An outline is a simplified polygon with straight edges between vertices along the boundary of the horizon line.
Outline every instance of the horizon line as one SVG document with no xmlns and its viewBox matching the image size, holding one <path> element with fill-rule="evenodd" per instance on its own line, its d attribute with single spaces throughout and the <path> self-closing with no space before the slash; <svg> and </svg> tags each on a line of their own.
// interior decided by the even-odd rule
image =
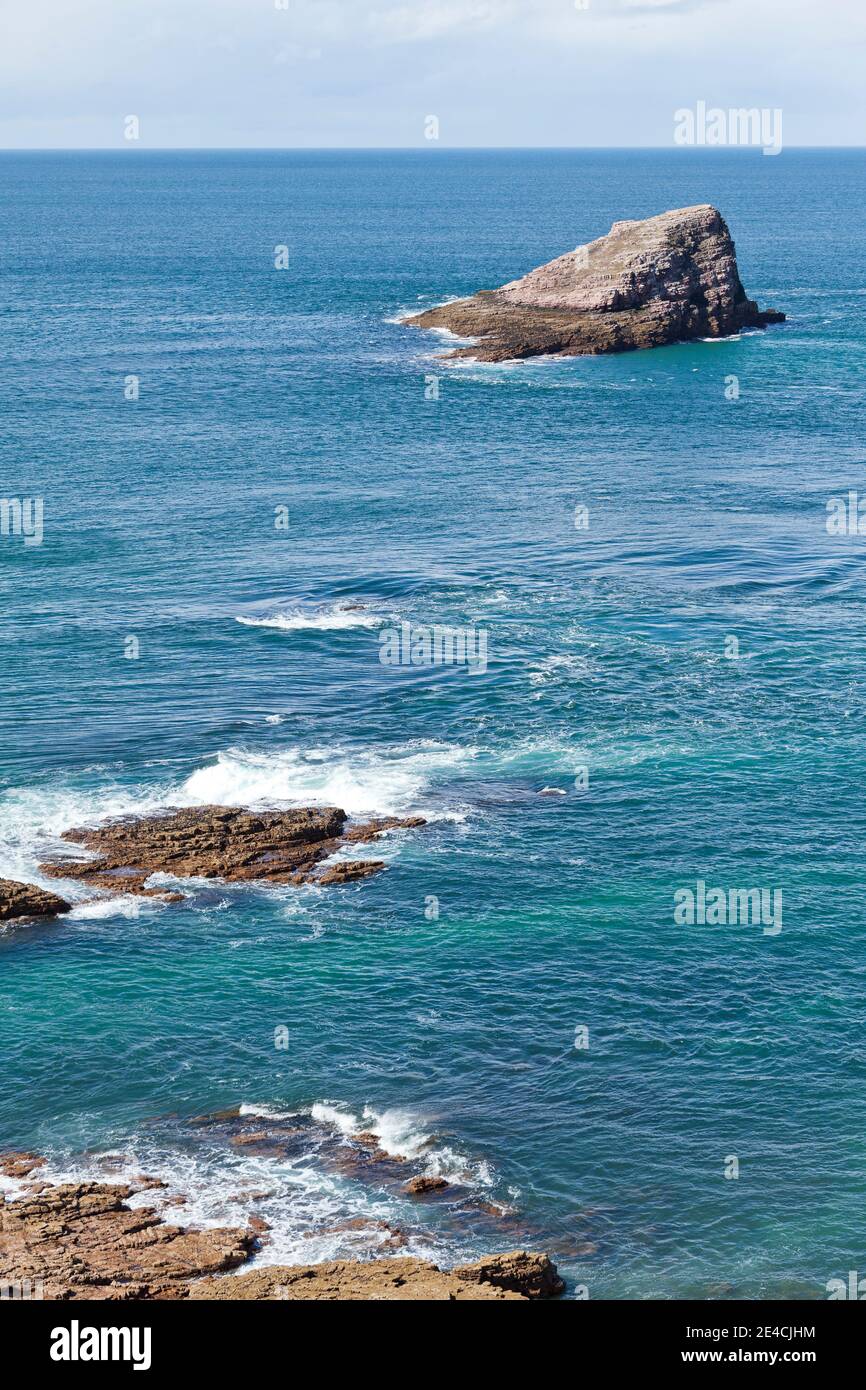
<svg viewBox="0 0 866 1390">
<path fill-rule="evenodd" d="M 380 145 L 358 146 L 328 145 L 270 145 L 204 146 L 142 145 L 137 141 L 129 141 L 121 144 L 70 146 L 0 146 L 0 154 L 50 154 L 139 152 L 152 154 L 163 153 L 416 153 L 435 150 L 440 153 L 557 152 L 670 152 L 687 155 L 691 153 L 761 153 L 763 148 L 760 144 L 726 145 L 679 145 L 674 143 L 657 145 L 442 145 L 437 141 L 414 145 Z M 785 144 L 780 151 L 864 151 L 864 144 Z"/>
</svg>

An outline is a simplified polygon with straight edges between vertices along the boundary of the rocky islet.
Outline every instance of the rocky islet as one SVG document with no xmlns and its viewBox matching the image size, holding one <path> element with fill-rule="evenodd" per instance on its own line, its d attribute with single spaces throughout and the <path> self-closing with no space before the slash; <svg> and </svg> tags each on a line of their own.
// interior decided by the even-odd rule
<svg viewBox="0 0 866 1390">
<path fill-rule="evenodd" d="M 492 362 L 546 355 L 573 356 L 620 352 L 703 338 L 721 338 L 783 321 L 786 315 L 774 309 L 762 310 L 746 293 L 739 276 L 734 243 L 722 214 L 709 203 L 673 210 L 646 219 L 615 221 L 608 234 L 579 247 L 494 290 L 480 292 L 405 318 L 404 323 L 420 328 L 445 330 L 474 342 L 455 347 L 447 356 Z"/>
</svg>

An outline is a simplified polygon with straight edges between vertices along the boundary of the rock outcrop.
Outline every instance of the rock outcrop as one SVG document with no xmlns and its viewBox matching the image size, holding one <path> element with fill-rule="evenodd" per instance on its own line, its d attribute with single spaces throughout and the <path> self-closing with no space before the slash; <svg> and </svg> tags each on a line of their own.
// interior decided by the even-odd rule
<svg viewBox="0 0 866 1390">
<path fill-rule="evenodd" d="M 423 1260 L 400 1257 L 365 1261 L 341 1260 L 319 1265 L 258 1268 L 230 1278 L 216 1278 L 243 1265 L 267 1237 L 268 1223 L 254 1216 L 246 1228 L 188 1229 L 167 1223 L 153 1207 L 129 1207 L 128 1200 L 137 1191 L 163 1186 L 158 1178 L 141 1178 L 136 1185 L 88 1182 L 53 1185 L 37 1180 L 43 1161 L 36 1154 L 0 1154 L 0 1172 L 26 1186 L 23 1193 L 10 1200 L 0 1192 L 0 1285 L 41 1286 L 39 1296 L 52 1300 L 248 1300 L 252 1299 L 323 1300 L 524 1300 L 556 1296 L 564 1287 L 547 1255 L 512 1250 L 446 1272 Z M 385 1228 L 392 1237 L 386 1247 L 399 1248 L 403 1235 Z"/>
<path fill-rule="evenodd" d="M 49 1186 L 13 1200 L 0 1200 L 0 1283 L 41 1282 L 44 1299 L 173 1299 L 186 1297 L 190 1279 L 234 1269 L 248 1260 L 256 1241 L 255 1231 L 227 1229 L 188 1230 L 168 1224 L 150 1207 L 130 1208 L 126 1202 L 135 1189 L 121 1184 L 80 1183 Z"/>
<path fill-rule="evenodd" d="M 409 1257 L 365 1261 L 333 1261 L 318 1265 L 291 1267 L 265 1267 L 227 1279 L 206 1279 L 191 1286 L 189 1297 L 195 1300 L 439 1301 L 468 1300 L 530 1300 L 560 1294 L 565 1286 L 547 1256 L 517 1251 L 489 1257 L 485 1261 L 444 1272 L 431 1262 Z"/>
<path fill-rule="evenodd" d="M 183 809 L 149 817 L 116 819 L 94 828 L 70 829 L 61 838 L 94 853 L 92 858 L 53 861 L 40 866 L 42 873 L 59 878 L 75 878 L 97 888 L 170 898 L 181 896 L 145 886 L 149 876 L 158 872 L 179 877 L 299 884 L 310 882 L 340 883 L 367 876 L 384 867 L 383 861 L 365 860 L 339 861 L 320 870 L 321 861 L 333 855 L 344 843 L 370 841 L 389 829 L 424 825 L 423 817 L 387 818 L 346 830 L 347 813 L 337 808 L 302 808 L 293 810 L 253 812 L 229 807 L 209 806 Z"/>
<path fill-rule="evenodd" d="M 547 1256 L 521 1251 L 513 1251 L 508 1253 L 484 1258 L 470 1264 L 459 1267 L 454 1271 L 462 1280 L 472 1282 L 482 1286 L 489 1285 L 528 1298 L 546 1298 L 556 1296 L 564 1291 L 564 1283 L 557 1273 L 556 1267 Z"/>
<path fill-rule="evenodd" d="M 71 904 L 55 894 L 41 889 L 33 885 L 0 878 L 0 922 L 6 922 L 51 917 L 71 911 Z"/>
<path fill-rule="evenodd" d="M 739 277 L 734 246 L 727 225 L 718 210 L 707 204 L 669 211 L 644 220 L 615 222 L 607 235 L 571 251 L 498 289 L 439 306 L 403 321 L 421 328 L 445 328 L 461 337 L 479 340 L 472 346 L 461 346 L 448 355 L 496 361 L 546 354 L 569 356 L 619 352 L 700 338 L 722 338 L 747 327 L 761 328 L 784 320 L 784 313 L 761 309 L 747 296 Z"/>
<path fill-rule="evenodd" d="M 291 1163 L 314 1151 L 317 1166 L 323 1171 L 339 1175 L 356 1184 L 374 1189 L 378 1197 L 387 1192 L 398 1200 L 408 1197 L 416 1199 L 419 1212 L 428 1204 L 438 1206 L 442 1229 L 465 1232 L 468 1225 L 487 1241 L 506 1241 L 514 1247 L 525 1248 L 548 1243 L 549 1233 L 533 1224 L 518 1209 L 486 1197 L 473 1184 L 470 1167 L 460 1173 L 458 1164 L 447 1179 L 435 1172 L 437 1144 L 448 1136 L 430 1135 L 407 1156 L 383 1148 L 381 1135 L 361 1128 L 351 1133 L 331 1119 L 304 1111 L 266 1117 L 234 1107 L 186 1121 L 183 1129 L 210 1145 L 223 1144 L 260 1159 Z M 365 1219 L 357 1229 L 365 1231 L 368 1238 L 334 1254 L 341 1258 L 354 1258 L 355 1249 L 364 1248 L 366 1258 L 405 1243 L 405 1230 L 375 1234 L 374 1224 Z M 318 1230 L 322 1234 L 351 1229 L 344 1223 Z M 421 1227 L 411 1233 L 422 1235 Z"/>
<path fill-rule="evenodd" d="M 443 1191 L 449 1188 L 447 1180 L 440 1176 L 433 1176 L 421 1174 L 412 1178 L 404 1186 L 404 1190 L 408 1195 L 417 1196 L 425 1196 L 431 1193 Z"/>
<path fill-rule="evenodd" d="M 0 1175 L 16 1178 L 27 1178 L 37 1169 L 45 1165 L 45 1160 L 42 1156 L 29 1152 L 8 1152 L 0 1155 Z"/>
</svg>

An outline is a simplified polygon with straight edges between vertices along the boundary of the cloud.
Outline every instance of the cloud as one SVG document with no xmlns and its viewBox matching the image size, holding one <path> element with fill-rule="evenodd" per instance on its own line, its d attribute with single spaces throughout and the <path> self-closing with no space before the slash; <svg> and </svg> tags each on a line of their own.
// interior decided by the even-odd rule
<svg viewBox="0 0 866 1390">
<path fill-rule="evenodd" d="M 149 0 L 146 6 L 107 0 L 2 0 L 4 41 L 0 49 L 0 147 L 123 147 L 123 117 L 130 112 L 141 117 L 142 147 L 423 146 L 426 113 L 438 114 L 445 146 L 671 145 L 674 110 L 702 99 L 718 107 L 783 107 L 787 144 L 858 144 L 866 127 L 866 95 L 860 70 L 866 38 L 866 6 L 862 1 L 756 0 L 590 0 L 586 10 L 571 0 L 289 0 L 285 10 L 269 0 Z"/>
<path fill-rule="evenodd" d="M 696 11 L 718 4 L 721 0 L 620 0 L 621 7 L 627 11 L 654 12 L 658 13 Z"/>
<path fill-rule="evenodd" d="M 489 28 L 509 18 L 513 13 L 513 4 L 500 0 L 441 0 L 434 3 L 399 4 L 387 9 L 376 9 L 369 15 L 368 26 L 371 34 L 380 41 L 392 43 L 412 43 L 429 40 L 435 40 L 458 33 Z"/>
</svg>

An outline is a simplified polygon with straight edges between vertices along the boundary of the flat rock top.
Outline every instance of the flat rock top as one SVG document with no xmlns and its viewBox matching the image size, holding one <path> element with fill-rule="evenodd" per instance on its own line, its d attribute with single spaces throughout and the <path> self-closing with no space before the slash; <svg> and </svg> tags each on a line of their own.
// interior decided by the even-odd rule
<svg viewBox="0 0 866 1390">
<path fill-rule="evenodd" d="M 497 1288 L 492 1285 L 475 1285 L 462 1281 L 456 1274 L 443 1272 L 428 1262 L 413 1257 L 361 1262 L 342 1260 L 312 1266 L 264 1268 L 228 1279 L 208 1279 L 191 1286 L 189 1297 L 194 1300 L 386 1301 L 525 1300 L 522 1294 Z"/>
<path fill-rule="evenodd" d="M 345 832 L 347 812 L 335 807 L 304 807 L 281 811 L 272 810 L 254 811 L 231 807 L 205 806 L 168 811 L 152 816 L 119 818 L 92 828 L 74 828 L 63 833 L 63 839 L 96 855 L 91 859 L 59 860 L 40 865 L 42 873 L 59 878 L 76 877 L 98 888 L 159 895 L 162 890 L 145 887 L 147 878 L 155 872 L 182 878 L 219 878 L 229 881 L 263 881 L 299 884 L 315 876 L 317 882 L 342 882 L 366 876 L 385 865 L 377 860 L 340 861 L 319 874 L 318 866 L 346 843 L 370 842 L 388 830 L 424 825 L 422 817 L 378 819 Z"/>
<path fill-rule="evenodd" d="M 200 1275 L 229 1270 L 247 1261 L 254 1248 L 254 1231 L 224 1228 L 193 1231 L 167 1224 L 150 1208 L 132 1209 L 126 1204 L 134 1189 L 123 1184 L 75 1183 L 43 1187 L 10 1203 L 0 1196 L 0 1283 L 41 1279 L 47 1299 L 172 1299 L 186 1296 L 188 1281 Z"/>
<path fill-rule="evenodd" d="M 204 806 L 177 810 L 147 817 L 122 817 L 93 828 L 71 829 L 63 833 L 63 839 L 106 853 L 119 847 L 124 855 L 136 849 L 147 855 L 171 853 L 220 852 L 229 847 L 257 846 L 262 840 L 277 840 L 285 844 L 307 843 L 339 835 L 346 820 L 346 813 L 338 808 L 301 808 L 284 811 L 251 812 L 240 808 L 216 806 Z"/>
<path fill-rule="evenodd" d="M 262 1268 L 227 1279 L 207 1279 L 190 1286 L 190 1299 L 205 1300 L 428 1301 L 526 1300 L 556 1296 L 565 1287 L 547 1255 L 514 1250 L 444 1272 L 429 1261 L 408 1257 L 362 1261 L 342 1260 L 307 1266 Z"/>
</svg>

